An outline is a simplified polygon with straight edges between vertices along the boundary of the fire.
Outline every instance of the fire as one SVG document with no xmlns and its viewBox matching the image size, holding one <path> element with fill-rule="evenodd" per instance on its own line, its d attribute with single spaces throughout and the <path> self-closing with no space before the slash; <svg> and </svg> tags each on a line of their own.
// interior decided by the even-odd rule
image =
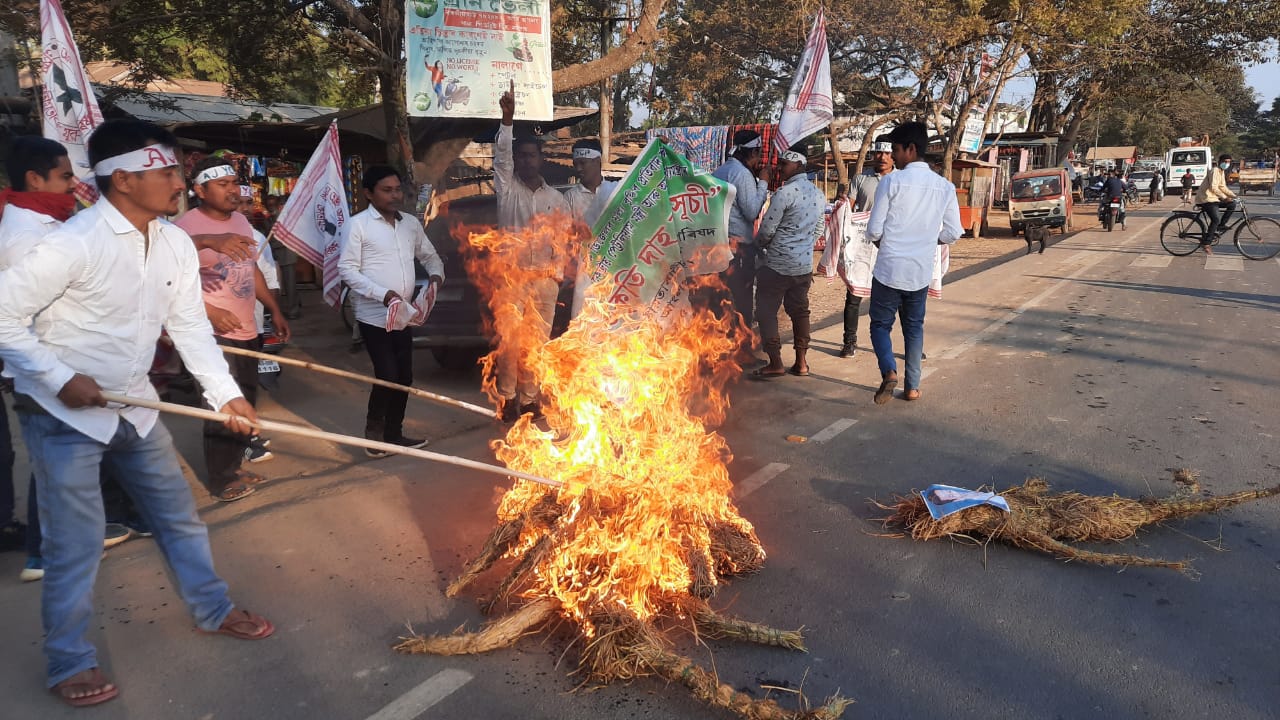
<svg viewBox="0 0 1280 720">
<path fill-rule="evenodd" d="M 704 637 L 728 637 L 803 650 L 800 633 L 781 631 L 719 615 L 707 603 L 726 577 L 755 572 L 766 558 L 752 527 L 733 504 L 727 464 L 732 456 L 724 438 L 714 431 L 728 411 L 727 382 L 741 373 L 733 358 L 738 346 L 732 332 L 741 320 L 732 312 L 695 311 L 664 325 L 628 307 L 609 304 L 590 293 L 567 332 L 548 343 L 544 332 L 551 319 L 538 317 L 529 300 L 538 282 L 558 277 L 582 235 L 564 217 L 554 217 L 518 235 L 497 230 L 472 237 L 471 277 L 486 279 L 495 329 L 502 343 L 485 362 L 489 371 L 503 352 L 516 352 L 540 388 L 545 427 L 524 416 L 492 448 L 506 466 L 566 483 L 557 490 L 519 479 L 500 501 L 494 535 L 447 592 L 454 597 L 487 569 L 505 558 L 514 564 L 487 607 L 519 598 L 520 609 L 473 635 L 408 639 L 398 647 L 405 652 L 479 652 L 512 643 L 526 631 L 558 614 L 585 637 L 582 666 L 599 681 L 655 674 L 687 684 L 700 698 L 751 717 L 837 717 L 847 701 L 838 698 L 809 714 L 792 714 L 770 701 L 756 701 L 723 685 L 692 662 L 670 652 L 653 621 L 672 618 Z M 486 392 L 497 398 L 492 379 L 485 380 Z M 531 253 L 529 243 L 543 244 Z"/>
</svg>

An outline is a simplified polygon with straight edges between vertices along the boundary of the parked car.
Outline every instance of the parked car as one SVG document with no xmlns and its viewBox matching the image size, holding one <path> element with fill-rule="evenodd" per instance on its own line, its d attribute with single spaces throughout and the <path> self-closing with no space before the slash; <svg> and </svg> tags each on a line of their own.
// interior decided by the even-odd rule
<svg viewBox="0 0 1280 720">
<path fill-rule="evenodd" d="M 1153 179 L 1156 173 L 1152 171 L 1135 171 L 1128 176 L 1128 183 L 1133 186 L 1141 193 L 1148 193 Z"/>
</svg>

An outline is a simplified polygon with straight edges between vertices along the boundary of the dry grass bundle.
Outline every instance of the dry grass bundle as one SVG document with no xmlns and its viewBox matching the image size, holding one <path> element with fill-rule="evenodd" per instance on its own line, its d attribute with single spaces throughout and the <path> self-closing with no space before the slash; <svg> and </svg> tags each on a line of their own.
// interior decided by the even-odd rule
<svg viewBox="0 0 1280 720">
<path fill-rule="evenodd" d="M 1140 528 L 1169 520 L 1212 512 L 1249 501 L 1280 494 L 1280 486 L 1265 489 L 1244 491 L 1218 497 L 1192 497 L 1199 490 L 1191 472 L 1180 469 L 1173 478 L 1184 487 L 1171 497 L 1133 499 L 1116 496 L 1104 497 L 1084 495 L 1076 492 L 1050 493 L 1046 480 L 1034 478 L 999 494 L 1009 503 L 1010 513 L 985 505 L 972 507 L 934 521 L 920 495 L 897 497 L 892 505 L 876 505 L 895 512 L 883 522 L 903 529 L 915 540 L 931 540 L 945 537 L 962 538 L 984 542 L 996 540 L 1018 547 L 1049 553 L 1065 560 L 1076 560 L 1105 565 L 1161 567 L 1188 572 L 1190 567 L 1187 561 L 1172 561 L 1126 554 L 1106 553 L 1079 549 L 1067 543 L 1077 542 L 1115 542 L 1133 537 Z"/>
</svg>

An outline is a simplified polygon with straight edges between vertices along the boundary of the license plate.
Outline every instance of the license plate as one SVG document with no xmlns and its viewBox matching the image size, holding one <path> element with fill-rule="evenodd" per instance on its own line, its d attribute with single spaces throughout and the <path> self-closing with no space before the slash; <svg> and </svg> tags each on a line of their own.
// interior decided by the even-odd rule
<svg viewBox="0 0 1280 720">
<path fill-rule="evenodd" d="M 280 372 L 280 365 L 277 361 L 271 360 L 260 359 L 258 363 L 258 373 L 269 373 Z"/>
<path fill-rule="evenodd" d="M 1120 207 L 1119 203 L 1114 203 L 1114 202 L 1110 204 L 1111 209 L 1112 208 L 1118 208 Z"/>
</svg>

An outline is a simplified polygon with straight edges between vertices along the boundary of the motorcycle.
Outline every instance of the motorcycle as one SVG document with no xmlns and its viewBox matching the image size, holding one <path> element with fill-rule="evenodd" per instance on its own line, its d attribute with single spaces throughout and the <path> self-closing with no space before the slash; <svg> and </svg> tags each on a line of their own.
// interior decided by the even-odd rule
<svg viewBox="0 0 1280 720">
<path fill-rule="evenodd" d="M 1118 222 L 1122 229 L 1126 229 L 1126 215 L 1125 198 L 1117 196 L 1109 199 L 1099 204 L 1098 218 L 1109 233 L 1111 231 Z"/>
<path fill-rule="evenodd" d="M 1085 186 L 1083 190 L 1082 196 L 1085 201 L 1098 199 L 1102 193 L 1103 183 L 1101 179 L 1099 179 L 1094 182 Z"/>
<path fill-rule="evenodd" d="M 452 78 L 445 88 L 442 104 L 442 108 L 447 111 L 451 109 L 454 104 L 465 105 L 469 104 L 470 94 L 470 90 L 468 86 L 460 85 L 457 78 Z"/>
</svg>

